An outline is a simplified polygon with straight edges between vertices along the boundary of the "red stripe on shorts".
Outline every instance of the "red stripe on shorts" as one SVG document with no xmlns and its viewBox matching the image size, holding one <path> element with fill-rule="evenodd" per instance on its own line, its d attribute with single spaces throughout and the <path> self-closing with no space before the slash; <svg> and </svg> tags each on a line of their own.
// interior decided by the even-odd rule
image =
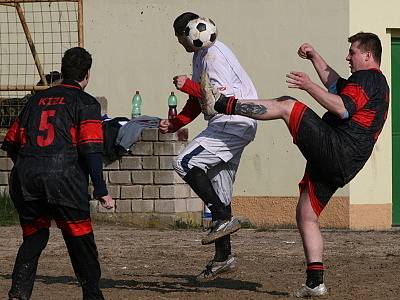
<svg viewBox="0 0 400 300">
<path fill-rule="evenodd" d="M 51 225 L 51 220 L 47 218 L 39 218 L 34 221 L 34 222 L 27 224 L 21 224 L 22 229 L 23 233 L 23 237 L 26 237 L 31 235 L 35 233 L 39 230 L 43 228 L 49 228 Z"/>
<path fill-rule="evenodd" d="M 319 216 L 324 208 L 325 207 L 318 199 L 315 193 L 315 190 L 314 185 L 311 180 L 309 175 L 306 171 L 304 175 L 304 176 L 300 182 L 299 185 L 300 195 L 303 191 L 307 187 L 310 200 L 311 204 L 312 207 L 317 216 Z"/>
<path fill-rule="evenodd" d="M 82 236 L 90 233 L 94 230 L 92 230 L 91 221 L 89 217 L 88 219 L 76 221 L 55 220 L 58 228 L 59 228 L 67 234 L 74 237 Z"/>
<path fill-rule="evenodd" d="M 293 143 L 295 143 L 296 145 L 297 139 L 297 138 L 300 122 L 301 121 L 305 111 L 308 107 L 306 105 L 300 102 L 296 101 L 292 109 L 289 120 L 289 129 L 291 134 L 293 138 Z"/>
</svg>

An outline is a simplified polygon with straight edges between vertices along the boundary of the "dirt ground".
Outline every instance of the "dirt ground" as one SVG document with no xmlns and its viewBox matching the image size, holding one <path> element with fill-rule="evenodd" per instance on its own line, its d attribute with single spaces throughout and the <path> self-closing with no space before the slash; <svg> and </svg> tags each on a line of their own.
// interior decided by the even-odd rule
<svg viewBox="0 0 400 300">
<path fill-rule="evenodd" d="M 97 224 L 94 228 L 102 266 L 102 277 L 101 286 L 106 299 L 280 299 L 291 299 L 291 292 L 303 284 L 305 271 L 301 240 L 296 230 L 259 231 L 252 229 L 242 229 L 233 236 L 233 245 L 234 253 L 238 260 L 238 271 L 207 282 L 197 282 L 194 278 L 213 254 L 213 246 L 201 246 L 200 239 L 205 233 L 200 230 L 139 230 L 134 228 Z M 374 232 L 324 231 L 326 272 L 324 278 L 330 294 L 321 299 L 400 299 L 400 231 Z M 49 243 L 41 258 L 32 299 L 81 299 L 81 291 L 74 276 L 60 233 L 57 229 L 52 229 Z M 21 242 L 19 226 L 0 227 L 0 299 L 5 299 L 9 288 L 12 269 L 17 247 Z"/>
</svg>

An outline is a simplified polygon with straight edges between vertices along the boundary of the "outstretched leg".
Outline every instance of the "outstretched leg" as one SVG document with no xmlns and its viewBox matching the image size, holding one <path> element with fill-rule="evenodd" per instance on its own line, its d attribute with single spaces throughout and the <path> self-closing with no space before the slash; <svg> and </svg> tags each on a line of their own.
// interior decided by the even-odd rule
<svg viewBox="0 0 400 300">
<path fill-rule="evenodd" d="M 239 100 L 234 97 L 228 97 L 221 94 L 209 84 L 209 79 L 207 74 L 203 71 L 201 78 L 201 89 L 203 98 L 207 99 L 207 102 L 215 102 L 214 109 L 220 113 L 230 115 L 234 114 L 249 117 L 258 120 L 264 120 L 283 119 L 288 126 L 290 117 L 293 107 L 297 100 L 295 98 L 288 96 L 284 96 L 274 99 L 252 100 Z"/>
</svg>

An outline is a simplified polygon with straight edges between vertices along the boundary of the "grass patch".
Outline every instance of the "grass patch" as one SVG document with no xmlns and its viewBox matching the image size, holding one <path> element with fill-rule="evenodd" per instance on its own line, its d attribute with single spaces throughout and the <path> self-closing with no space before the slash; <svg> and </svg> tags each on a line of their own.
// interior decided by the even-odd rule
<svg viewBox="0 0 400 300">
<path fill-rule="evenodd" d="M 240 224 L 241 224 L 241 228 L 244 229 L 257 229 L 258 227 L 254 224 L 249 221 L 241 221 Z"/>
<path fill-rule="evenodd" d="M 9 194 L 4 191 L 3 190 L 0 194 L 0 226 L 14 225 L 19 223 L 19 220 L 17 212 L 10 198 Z"/>
<path fill-rule="evenodd" d="M 175 221 L 173 225 L 171 225 L 172 229 L 197 229 L 201 228 L 201 225 L 196 223 L 191 220 L 188 221 L 180 219 L 175 220 Z"/>
</svg>

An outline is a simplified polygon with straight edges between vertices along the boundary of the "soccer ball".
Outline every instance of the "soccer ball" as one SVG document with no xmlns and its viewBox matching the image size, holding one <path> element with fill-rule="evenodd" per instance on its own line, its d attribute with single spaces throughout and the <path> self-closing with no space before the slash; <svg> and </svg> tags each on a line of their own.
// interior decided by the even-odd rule
<svg viewBox="0 0 400 300">
<path fill-rule="evenodd" d="M 188 42 L 192 46 L 197 50 L 200 49 L 204 49 L 209 47 L 215 42 L 217 35 L 217 28 L 215 24 L 211 19 L 201 17 L 190 21 L 186 27 L 184 33 Z"/>
</svg>

